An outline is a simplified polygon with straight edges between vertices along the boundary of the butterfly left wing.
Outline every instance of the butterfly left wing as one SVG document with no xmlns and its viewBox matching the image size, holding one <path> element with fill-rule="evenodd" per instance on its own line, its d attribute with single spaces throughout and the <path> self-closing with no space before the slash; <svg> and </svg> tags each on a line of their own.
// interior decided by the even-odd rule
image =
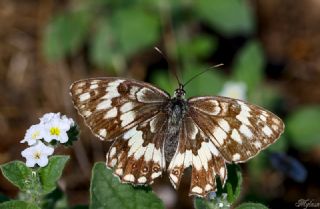
<svg viewBox="0 0 320 209">
<path fill-rule="evenodd" d="M 243 101 L 224 97 L 195 97 L 188 100 L 190 114 L 197 125 L 211 141 L 227 162 L 245 162 L 276 141 L 284 130 L 284 125 L 280 118 L 274 114 L 258 106 L 247 103 Z"/>
<path fill-rule="evenodd" d="M 152 184 L 155 178 L 159 177 L 165 169 L 165 158 L 162 147 L 167 127 L 167 115 L 164 113 L 159 113 L 153 117 L 137 125 L 126 132 L 121 136 L 115 140 L 115 142 L 111 145 L 110 150 L 107 154 L 107 161 L 106 163 L 108 167 L 114 170 L 114 174 L 120 178 L 122 182 L 126 182 L 134 184 Z"/>
<path fill-rule="evenodd" d="M 78 111 L 94 134 L 103 140 L 115 140 L 107 154 L 107 166 L 114 170 L 115 175 L 119 176 L 123 182 L 129 182 L 135 184 L 151 184 L 156 177 L 160 176 L 165 167 L 165 161 L 162 147 L 164 138 L 158 131 L 162 130 L 168 116 L 162 110 L 169 99 L 169 95 L 165 92 L 149 84 L 138 81 L 119 78 L 107 78 L 100 78 L 80 80 L 72 84 L 70 90 L 74 104 Z"/>
<path fill-rule="evenodd" d="M 80 114 L 84 119 L 87 125 L 96 136 L 103 140 L 113 140 L 136 125 L 152 117 L 158 113 L 162 106 L 169 99 L 169 95 L 165 92 L 149 84 L 138 81 L 113 77 L 106 77 L 104 78 L 97 78 L 80 80 L 73 83 L 70 88 L 70 91 L 74 105 Z"/>
</svg>

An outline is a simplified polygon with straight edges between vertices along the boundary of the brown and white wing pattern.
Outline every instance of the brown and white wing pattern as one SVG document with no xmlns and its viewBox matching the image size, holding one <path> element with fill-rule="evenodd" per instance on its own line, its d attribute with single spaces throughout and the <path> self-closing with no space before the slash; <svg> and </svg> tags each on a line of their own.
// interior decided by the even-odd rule
<svg viewBox="0 0 320 209">
<path fill-rule="evenodd" d="M 160 111 L 161 107 L 169 98 L 168 94 L 157 88 L 146 83 L 137 81 L 110 77 L 112 78 L 103 78 L 87 79 L 74 82 L 70 87 L 70 91 L 74 105 L 89 127 L 96 136 L 103 140 L 113 140 L 136 125 L 156 115 Z"/>
<path fill-rule="evenodd" d="M 185 168 L 192 166 L 192 173 L 190 190 L 189 194 L 204 197 L 210 192 L 216 190 L 216 182 L 215 177 L 219 175 L 223 185 L 227 177 L 227 171 L 225 161 L 213 143 L 197 125 L 193 120 L 191 116 L 187 114 L 183 121 L 179 136 L 179 143 L 175 154 L 172 159 L 168 168 L 168 172 L 170 180 L 175 189 L 178 187 Z"/>
<path fill-rule="evenodd" d="M 172 98 L 165 92 L 147 83 L 120 78 L 96 78 L 77 81 L 71 85 L 70 91 L 74 105 L 93 133 L 101 139 L 110 141 L 114 140 L 107 155 L 107 164 L 122 181 L 134 184 L 152 184 L 155 178 L 159 177 L 166 168 L 166 160 L 170 162 L 168 168 L 169 178 L 174 187 L 178 187 L 185 169 L 192 166 L 190 194 L 204 197 L 210 192 L 216 190 L 216 176 L 219 176 L 223 186 L 227 178 L 226 162 L 245 162 L 276 141 L 284 130 L 284 124 L 276 115 L 260 107 L 239 100 L 222 97 L 194 97 L 186 101 L 182 96 L 183 90 L 179 87 Z"/>
<path fill-rule="evenodd" d="M 258 106 L 246 103 L 246 102 L 234 99 L 222 97 L 195 97 L 188 100 L 189 109 L 189 113 L 197 125 L 210 140 L 227 162 L 245 162 L 276 141 L 284 130 L 284 125 L 280 118 L 274 114 Z"/>
<path fill-rule="evenodd" d="M 163 140 L 163 136 L 157 132 L 163 129 L 167 117 L 165 113 L 161 112 L 163 106 L 167 103 L 169 98 L 168 94 L 146 83 L 137 81 L 118 78 L 97 78 L 78 81 L 72 84 L 70 90 L 74 105 L 89 127 L 94 134 L 103 140 L 115 140 L 107 154 L 107 167 L 114 169 L 114 173 L 124 182 L 129 182 L 135 184 L 148 184 L 152 183 L 154 178 L 160 176 L 165 167 L 165 162 L 162 148 Z"/>
<path fill-rule="evenodd" d="M 159 113 L 153 117 L 133 127 L 128 131 L 124 133 L 121 137 L 117 138 L 110 148 L 110 150 L 107 154 L 107 166 L 114 170 L 114 174 L 118 176 L 122 182 L 127 182 L 135 184 L 152 184 L 154 179 L 160 176 L 165 168 L 165 157 L 162 149 L 167 121 L 167 115 L 163 113 Z"/>
</svg>

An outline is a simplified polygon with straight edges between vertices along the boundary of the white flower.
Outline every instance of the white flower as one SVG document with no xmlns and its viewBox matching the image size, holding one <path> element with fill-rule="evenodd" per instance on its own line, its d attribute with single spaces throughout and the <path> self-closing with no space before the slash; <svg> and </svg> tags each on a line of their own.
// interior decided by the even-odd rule
<svg viewBox="0 0 320 209">
<path fill-rule="evenodd" d="M 68 137 L 67 132 L 70 128 L 70 121 L 68 120 L 63 120 L 59 118 L 55 118 L 48 123 L 44 124 L 45 128 L 44 135 L 44 137 L 43 137 L 46 142 L 51 142 L 52 140 L 56 140 L 60 142 L 61 143 L 65 143 L 68 141 Z"/>
<path fill-rule="evenodd" d="M 33 167 L 37 164 L 41 167 L 43 167 L 47 165 L 48 163 L 48 156 L 53 154 L 54 150 L 53 148 L 45 145 L 40 141 L 37 141 L 39 142 L 35 145 L 27 148 L 21 152 L 21 154 L 25 159 L 26 157 L 26 165 L 29 167 Z"/>
<path fill-rule="evenodd" d="M 75 123 L 73 119 L 72 118 L 68 118 L 68 117 L 64 115 L 60 118 L 66 123 L 68 123 L 70 128 L 75 125 Z"/>
<path fill-rule="evenodd" d="M 38 140 L 43 138 L 44 126 L 41 124 L 36 124 L 38 125 L 33 125 L 27 130 L 24 139 L 20 142 L 23 143 L 27 142 L 29 146 L 32 145 L 36 144 L 38 141 Z"/>
<path fill-rule="evenodd" d="M 51 121 L 56 119 L 60 119 L 61 116 L 60 113 L 48 113 L 44 114 L 40 119 L 40 122 L 41 124 L 45 124 L 51 122 Z"/>
<path fill-rule="evenodd" d="M 243 100 L 246 100 L 246 96 L 247 88 L 245 83 L 241 82 L 226 82 L 222 90 L 219 94 L 221 96 L 229 97 L 231 98 Z"/>
</svg>

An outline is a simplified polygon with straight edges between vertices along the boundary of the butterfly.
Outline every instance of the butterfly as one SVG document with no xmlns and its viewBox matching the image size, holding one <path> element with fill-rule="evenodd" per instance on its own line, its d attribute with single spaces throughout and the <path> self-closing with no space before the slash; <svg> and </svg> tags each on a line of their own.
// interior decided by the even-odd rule
<svg viewBox="0 0 320 209">
<path fill-rule="evenodd" d="M 203 96 L 186 99 L 184 85 L 179 84 L 172 97 L 166 92 L 148 83 L 130 79 L 115 77 L 106 77 L 75 81 L 70 88 L 70 93 L 75 107 L 93 133 L 103 141 L 114 141 L 106 156 L 106 164 L 121 181 L 135 185 L 150 185 L 167 170 L 172 186 L 177 190 L 185 169 L 191 166 L 191 184 L 189 194 L 204 197 L 211 191 L 216 191 L 216 176 L 220 176 L 220 180 L 223 186 L 227 178 L 226 163 L 238 163 L 245 162 L 276 141 L 284 130 L 284 123 L 274 114 L 258 106 L 240 100 L 217 96 Z"/>
</svg>

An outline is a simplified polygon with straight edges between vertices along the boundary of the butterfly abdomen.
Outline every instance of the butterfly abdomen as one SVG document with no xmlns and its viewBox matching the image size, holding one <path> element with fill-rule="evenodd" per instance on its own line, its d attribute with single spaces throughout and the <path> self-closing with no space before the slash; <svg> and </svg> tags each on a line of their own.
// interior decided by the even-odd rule
<svg viewBox="0 0 320 209">
<path fill-rule="evenodd" d="M 182 122 L 184 117 L 187 110 L 187 104 L 185 100 L 177 98 L 172 98 L 168 103 L 167 109 L 168 115 L 168 128 L 165 140 L 164 150 L 165 154 L 165 159 L 166 157 L 167 162 L 170 162 L 177 149 L 179 138 L 179 134 Z"/>
</svg>

